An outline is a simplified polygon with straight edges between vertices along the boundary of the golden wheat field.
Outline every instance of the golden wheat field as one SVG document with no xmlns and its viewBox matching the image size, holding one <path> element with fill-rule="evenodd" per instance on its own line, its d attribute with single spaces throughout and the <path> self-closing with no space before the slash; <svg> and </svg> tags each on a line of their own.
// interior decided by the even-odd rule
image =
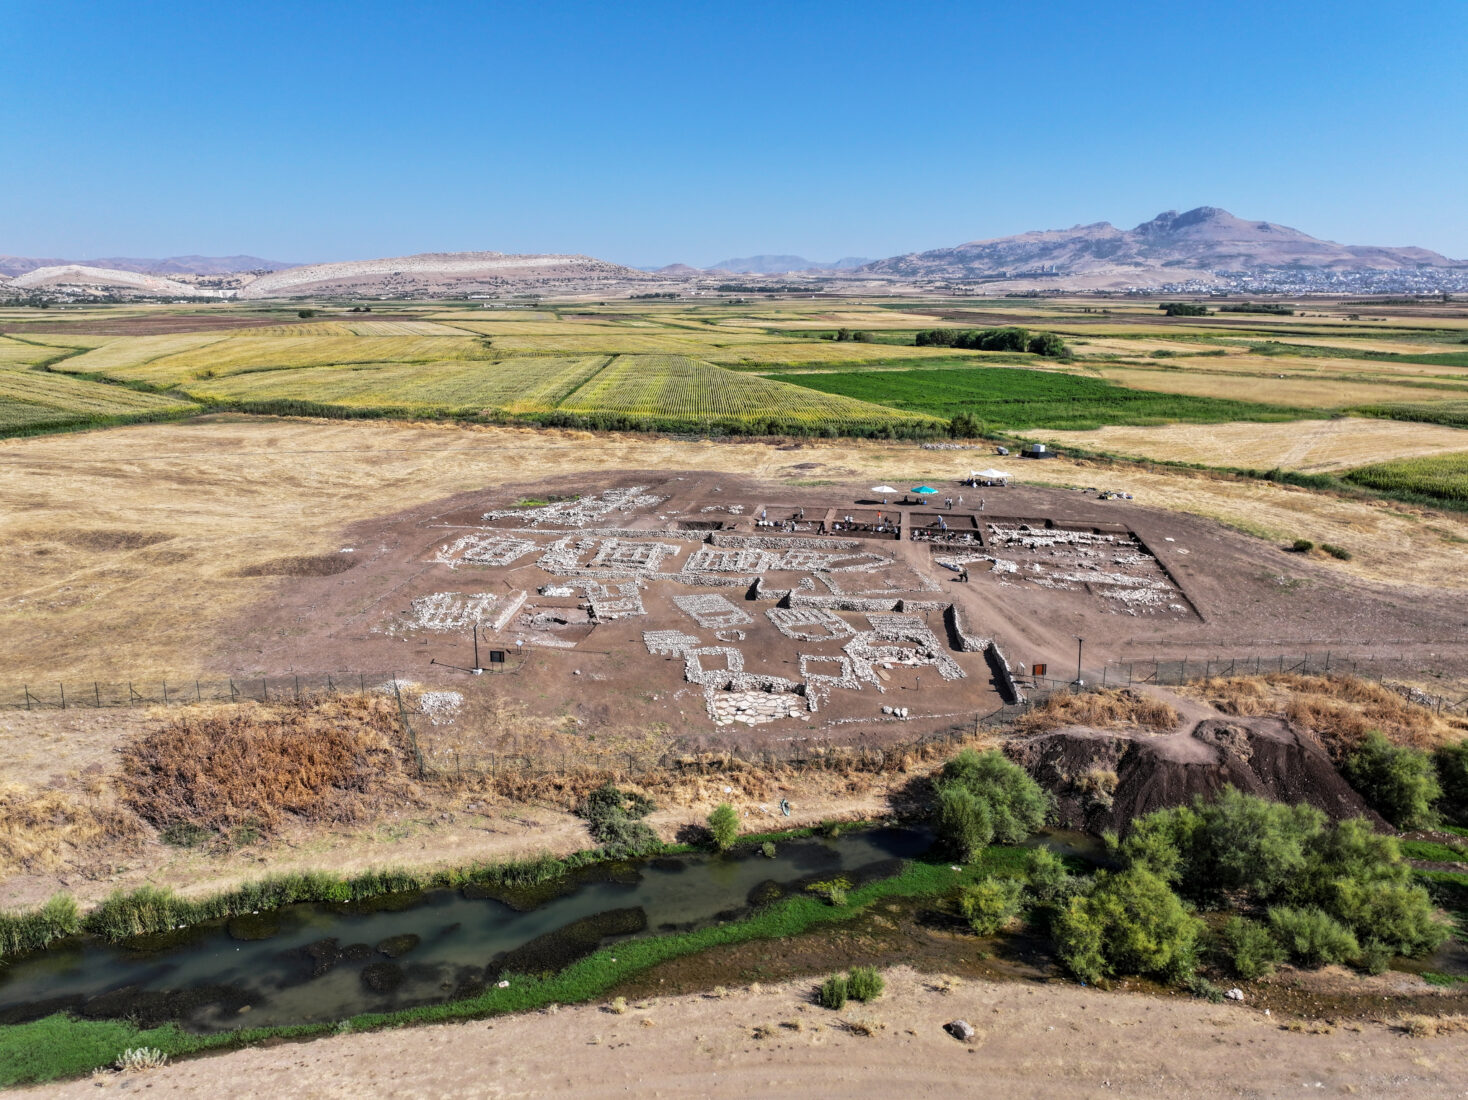
<svg viewBox="0 0 1468 1100">
<path fill-rule="evenodd" d="M 1468 430 L 1436 425 L 1351 417 L 1328 420 L 1309 420 L 1280 423 L 1239 422 L 1220 424 L 1179 424 L 1150 427 L 1110 426 L 1094 431 L 1051 431 L 1045 434 L 1054 444 L 1142 458 L 1233 468 L 1295 470 L 1305 472 L 1339 471 L 1389 459 L 1418 457 L 1468 451 Z"/>
</svg>

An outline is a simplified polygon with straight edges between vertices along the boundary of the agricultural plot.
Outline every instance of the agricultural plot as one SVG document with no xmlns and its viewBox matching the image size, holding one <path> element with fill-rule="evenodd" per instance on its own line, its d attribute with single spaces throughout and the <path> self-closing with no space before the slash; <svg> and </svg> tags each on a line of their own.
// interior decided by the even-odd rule
<svg viewBox="0 0 1468 1100">
<path fill-rule="evenodd" d="M 894 360 L 952 359 L 956 357 L 972 357 L 976 359 L 997 354 L 940 347 L 917 347 L 888 344 L 812 339 L 796 342 L 747 344 L 740 341 L 721 348 L 709 347 L 702 356 L 710 361 L 731 366 L 755 365 L 759 366 L 884 363 Z"/>
<path fill-rule="evenodd" d="M 1053 372 L 997 367 L 979 367 L 969 370 L 915 370 L 773 375 L 775 379 L 831 393 L 949 419 L 961 414 L 971 414 L 988 427 L 1001 429 L 1066 428 L 1091 431 L 1107 424 L 1159 424 L 1177 421 L 1212 423 L 1240 420 L 1292 420 L 1308 415 L 1303 409 L 1208 397 L 1195 397 L 1125 388 L 1092 378 Z"/>
<path fill-rule="evenodd" d="M 421 320 L 399 321 L 373 321 L 351 322 L 340 326 L 352 335 L 363 336 L 463 336 L 463 327 L 445 325 L 433 321 Z"/>
<path fill-rule="evenodd" d="M 1388 492 L 1426 497 L 1459 505 L 1468 505 L 1468 452 L 1407 459 L 1370 465 L 1347 473 L 1346 479 L 1363 486 Z"/>
<path fill-rule="evenodd" d="M 738 373 L 683 356 L 626 355 L 617 358 L 558 407 L 566 412 L 609 413 L 642 418 L 667 418 L 697 423 L 774 420 L 839 431 L 852 427 L 906 422 L 918 424 L 930 419 L 920 412 L 894 411 L 840 394 L 827 394 L 757 376 Z"/>
<path fill-rule="evenodd" d="M 167 387 L 197 379 L 252 371 L 314 367 L 333 367 L 356 363 L 424 363 L 454 359 L 484 358 L 486 349 L 482 341 L 471 337 L 261 337 L 233 336 L 174 354 L 167 354 L 133 366 L 108 368 L 107 376 Z"/>
<path fill-rule="evenodd" d="M 1323 420 L 1311 420 L 1282 423 L 1238 422 L 1205 425 L 1175 424 L 1151 427 L 1109 426 L 1093 431 L 1050 431 L 1045 439 L 1063 450 L 1075 448 L 1147 459 L 1246 469 L 1280 469 L 1316 473 L 1346 470 L 1383 459 L 1411 458 L 1468 451 L 1468 431 L 1456 428 L 1356 417 Z"/>
<path fill-rule="evenodd" d="M 227 332 L 198 332 L 124 337 L 105 337 L 105 342 L 79 356 L 68 359 L 59 368 L 71 373 L 91 373 L 124 376 L 126 372 L 168 355 L 194 350 L 231 339 Z"/>
<path fill-rule="evenodd" d="M 38 371 L 0 370 L 0 434 L 24 434 L 38 429 L 90 424 L 121 423 L 125 420 L 190 409 L 193 403 L 173 397 L 139 392 L 119 387 Z"/>
<path fill-rule="evenodd" d="M 548 412 L 607 363 L 606 356 L 584 357 L 529 357 L 490 361 L 454 360 L 432 363 L 303 368 L 251 372 L 188 383 L 184 388 L 192 395 L 212 401 L 291 402 L 352 407 L 476 413 L 496 409 L 511 413 Z"/>
<path fill-rule="evenodd" d="M 1274 375 L 1261 371 L 1248 376 L 1192 369 L 1165 370 L 1125 367 L 1104 367 L 1097 369 L 1100 377 L 1124 387 L 1205 399 L 1232 398 L 1244 391 L 1252 400 L 1279 405 L 1321 408 L 1348 408 L 1362 405 L 1425 400 L 1435 392 L 1445 398 L 1458 394 L 1468 399 L 1468 388 L 1436 391 L 1390 382 L 1348 382 L 1333 378 L 1329 380 L 1295 376 L 1278 377 L 1279 367 L 1276 363 Z M 1230 370 L 1236 361 L 1229 360 Z"/>
</svg>

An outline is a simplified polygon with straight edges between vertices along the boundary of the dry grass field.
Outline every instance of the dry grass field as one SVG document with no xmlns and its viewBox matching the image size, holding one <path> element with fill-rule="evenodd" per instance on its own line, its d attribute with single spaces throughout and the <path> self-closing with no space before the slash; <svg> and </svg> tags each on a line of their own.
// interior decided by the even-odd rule
<svg viewBox="0 0 1468 1100">
<path fill-rule="evenodd" d="M 1074 446 L 1090 450 L 1159 460 L 1248 469 L 1281 469 L 1315 472 L 1343 470 L 1387 459 L 1415 457 L 1468 451 L 1468 431 L 1437 425 L 1350 417 L 1338 419 L 1275 423 L 1177 424 L 1152 427 L 1110 426 L 1090 432 L 1051 431 L 1045 434 L 1057 447 Z"/>
<path fill-rule="evenodd" d="M 1097 376 L 1130 388 L 1192 396 L 1238 399 L 1303 408 L 1341 408 L 1389 402 L 1415 402 L 1468 397 L 1468 386 L 1439 390 L 1391 383 L 1324 380 L 1280 373 L 1294 364 L 1272 360 L 1252 364 L 1256 370 L 1246 375 L 1188 368 L 1171 370 L 1128 367 L 1096 367 Z M 1241 359 L 1202 361 L 1227 363 L 1230 371 L 1247 364 Z"/>
<path fill-rule="evenodd" d="M 684 441 L 566 431 L 220 416 L 67 436 L 0 441 L 0 490 L 13 519 L 0 530 L 0 631 L 8 641 L 0 658 L 0 683 L 218 674 L 212 658 L 219 623 L 271 596 L 274 578 L 242 575 L 276 559 L 338 552 L 344 527 L 464 491 L 545 477 L 547 473 L 629 469 L 710 469 L 790 481 L 952 482 L 973 467 L 973 451 L 925 451 L 912 444 L 841 441 L 808 443 L 792 453 L 775 442 Z M 1351 548 L 1353 561 L 1320 563 L 1366 580 L 1468 591 L 1462 564 L 1468 517 L 1435 516 L 1402 506 L 1347 500 L 1271 483 L 1097 466 L 1060 459 L 1022 472 L 1058 485 L 1097 485 L 1133 493 L 1144 505 L 1206 516 L 1279 542 L 1300 536 Z"/>
</svg>

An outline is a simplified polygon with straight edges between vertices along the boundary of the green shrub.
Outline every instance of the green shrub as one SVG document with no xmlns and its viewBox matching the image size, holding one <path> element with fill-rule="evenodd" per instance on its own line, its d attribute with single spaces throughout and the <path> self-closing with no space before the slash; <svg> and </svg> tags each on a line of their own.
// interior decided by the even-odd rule
<svg viewBox="0 0 1468 1100">
<path fill-rule="evenodd" d="M 1353 554 L 1348 550 L 1337 545 L 1326 543 L 1322 543 L 1320 549 L 1332 557 L 1343 561 L 1347 561 L 1353 559 Z"/>
<path fill-rule="evenodd" d="M 996 750 L 979 753 L 967 748 L 945 764 L 935 783 L 938 794 L 937 831 L 947 848 L 965 861 L 974 859 L 992 839 L 1007 844 L 1019 843 L 1043 826 L 1052 806 L 1049 797 L 1025 771 Z"/>
<path fill-rule="evenodd" d="M 1269 910 L 1269 923 L 1281 945 L 1292 960 L 1309 967 L 1316 967 L 1333 963 L 1349 963 L 1361 954 L 1357 939 L 1350 930 L 1319 907 L 1302 908 L 1278 906 Z"/>
<path fill-rule="evenodd" d="M 1284 957 L 1284 951 L 1268 927 L 1256 921 L 1234 916 L 1225 923 L 1215 939 L 1215 953 L 1223 967 L 1239 979 L 1252 980 L 1269 975 Z"/>
<path fill-rule="evenodd" d="M 885 986 L 884 979 L 874 966 L 861 966 L 850 969 L 847 979 L 847 993 L 851 999 L 865 1003 L 874 1000 L 883 993 Z"/>
<path fill-rule="evenodd" d="M 1313 550 L 1315 545 L 1312 540 L 1301 538 L 1296 538 L 1290 546 L 1290 550 L 1297 553 L 1305 553 Z"/>
<path fill-rule="evenodd" d="M 1379 731 L 1369 731 L 1356 750 L 1346 756 L 1341 768 L 1342 773 L 1373 809 L 1394 826 L 1401 829 L 1421 828 L 1434 822 L 1433 804 L 1441 794 L 1432 760 L 1426 753 L 1408 747 L 1392 745 Z"/>
<path fill-rule="evenodd" d="M 844 975 L 838 974 L 830 977 L 823 982 L 818 991 L 818 1000 L 822 1007 L 833 1010 L 840 1010 L 845 1006 L 849 993 L 848 978 Z"/>
<path fill-rule="evenodd" d="M 1437 808 L 1448 820 L 1461 825 L 1468 824 L 1468 739 L 1453 745 L 1445 745 L 1436 750 L 1433 757 L 1441 793 Z"/>
<path fill-rule="evenodd" d="M 727 851 L 737 839 L 739 832 L 739 819 L 737 811 L 728 803 L 720 803 L 708 817 L 707 822 L 715 848 L 720 851 Z"/>
<path fill-rule="evenodd" d="M 972 862 L 978 859 L 993 838 L 994 832 L 987 802 L 959 785 L 942 785 L 938 789 L 936 830 L 948 851 L 963 862 Z"/>
<path fill-rule="evenodd" d="M 1449 936 L 1450 930 L 1437 916 L 1431 898 L 1423 887 L 1407 883 L 1381 881 L 1367 882 L 1339 879 L 1334 882 L 1322 900 L 1327 911 L 1357 936 L 1362 944 L 1373 940 L 1390 954 L 1419 956 L 1431 953 Z"/>
<path fill-rule="evenodd" d="M 760 848 L 761 853 L 765 858 L 772 859 L 776 858 L 776 848 L 773 842 L 769 841 L 765 841 Z"/>
<path fill-rule="evenodd" d="M 1023 884 L 1018 879 L 1003 879 L 991 877 L 960 888 L 958 896 L 958 908 L 976 934 L 984 936 L 993 935 L 1011 921 L 1020 912 Z"/>
<path fill-rule="evenodd" d="M 1054 852 L 1047 848 L 1035 848 L 1029 855 L 1026 871 L 1028 889 L 1037 901 L 1047 903 L 1063 900 L 1074 892 L 1076 887 L 1075 878 L 1068 872 L 1064 863 Z"/>
<path fill-rule="evenodd" d="M 1077 977 L 1093 982 L 1123 974 L 1140 974 L 1175 980 L 1190 976 L 1196 964 L 1198 941 L 1203 927 L 1161 878 L 1139 867 L 1099 876 L 1095 888 L 1087 895 L 1074 897 L 1060 910 L 1051 926 L 1060 960 Z"/>
<path fill-rule="evenodd" d="M 632 858 L 654 850 L 661 844 L 652 829 L 640 820 L 656 807 L 651 800 L 635 792 L 624 792 L 609 782 L 591 792 L 575 812 L 587 822 L 588 830 L 606 854 L 616 858 Z"/>
<path fill-rule="evenodd" d="M 82 922 L 74 899 L 68 894 L 57 894 L 35 910 L 22 913 L 0 913 L 0 958 L 43 949 L 55 941 L 78 933 L 82 927 Z"/>
</svg>

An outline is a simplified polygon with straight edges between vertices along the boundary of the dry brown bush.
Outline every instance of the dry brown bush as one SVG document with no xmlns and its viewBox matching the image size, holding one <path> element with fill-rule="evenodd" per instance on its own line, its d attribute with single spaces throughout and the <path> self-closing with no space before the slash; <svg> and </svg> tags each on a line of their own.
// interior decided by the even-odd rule
<svg viewBox="0 0 1468 1100">
<path fill-rule="evenodd" d="M 72 792 L 31 788 L 17 784 L 0 785 L 0 879 L 21 872 L 33 873 L 53 870 L 106 843 L 135 841 L 141 833 L 140 823 L 135 815 L 118 805 L 100 781 L 87 790 L 84 798 Z"/>
<path fill-rule="evenodd" d="M 1279 714 L 1300 730 L 1311 733 L 1337 758 L 1356 746 L 1369 730 L 1376 729 L 1395 744 L 1430 749 L 1463 736 L 1451 723 L 1381 684 L 1351 676 L 1302 675 L 1286 673 L 1252 677 L 1212 678 L 1179 690 L 1203 699 L 1225 713 L 1237 715 Z"/>
<path fill-rule="evenodd" d="M 1455 1014 L 1443 1016 L 1408 1015 L 1401 1018 L 1399 1025 L 1406 1033 L 1416 1038 L 1429 1038 L 1446 1035 L 1468 1032 L 1468 1016 Z"/>
<path fill-rule="evenodd" d="M 318 698 L 297 704 L 189 709 L 124 750 L 121 783 L 126 803 L 159 829 L 182 823 L 222 832 L 245 826 L 267 834 L 278 830 L 288 815 L 312 822 L 333 823 L 357 820 L 386 801 L 407 796 L 412 788 L 404 769 L 395 701 L 379 696 Z"/>
<path fill-rule="evenodd" d="M 1056 694 L 1020 717 L 1015 724 L 1020 733 L 1031 735 L 1043 733 L 1067 726 L 1075 726 L 1099 729 L 1133 727 L 1163 731 L 1174 729 L 1180 721 L 1180 715 L 1170 704 L 1129 689 L 1112 689 L 1088 692 Z"/>
</svg>

